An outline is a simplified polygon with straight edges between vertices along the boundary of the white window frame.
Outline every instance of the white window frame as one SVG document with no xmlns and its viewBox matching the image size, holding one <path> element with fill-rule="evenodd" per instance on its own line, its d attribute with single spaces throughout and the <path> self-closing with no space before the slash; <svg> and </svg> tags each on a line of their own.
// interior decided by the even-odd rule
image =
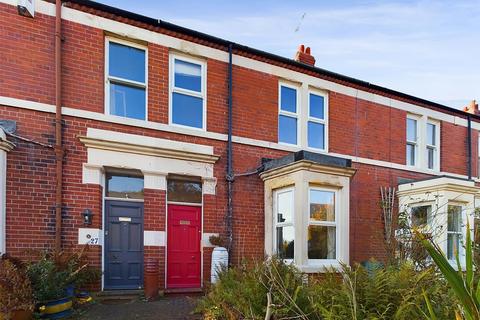
<svg viewBox="0 0 480 320">
<path fill-rule="evenodd" d="M 462 265 L 464 261 L 464 255 L 465 255 L 463 246 L 465 242 L 466 238 L 465 239 L 466 233 L 466 227 L 464 227 L 464 220 L 465 204 L 460 203 L 451 201 L 449 201 L 447 205 L 447 210 L 446 214 L 447 216 L 445 220 L 446 221 L 445 226 L 446 236 L 444 250 L 446 256 L 451 265 L 457 266 L 457 261 L 455 256 L 453 260 L 448 258 L 448 234 L 455 234 L 460 236 L 459 241 L 459 246 L 457 254 Z M 460 207 L 460 219 L 459 223 L 460 231 L 448 231 L 448 211 L 450 208 L 450 206 Z M 472 237 L 473 240 L 473 234 Z"/>
<path fill-rule="evenodd" d="M 301 100 L 300 96 L 301 86 L 288 83 L 287 82 L 279 81 L 278 90 L 278 114 L 277 121 L 278 125 L 277 136 L 278 143 L 282 145 L 293 146 L 300 146 L 301 144 L 300 128 L 301 126 L 300 116 L 301 112 L 300 113 L 301 107 Z M 296 144 L 289 143 L 280 141 L 280 117 L 281 115 L 296 119 L 297 128 L 296 137 Z M 281 88 L 283 87 L 289 88 L 296 91 L 296 113 L 291 112 L 287 111 L 281 109 Z"/>
<path fill-rule="evenodd" d="M 406 165 L 410 167 L 418 167 L 419 165 L 419 154 L 418 150 L 419 150 L 420 128 L 420 117 L 412 115 L 407 115 L 406 122 L 406 146 L 410 145 L 414 146 L 414 160 L 415 160 L 413 165 L 409 163 L 408 155 L 409 156 L 405 148 L 406 156 Z M 408 120 L 412 120 L 416 121 L 416 139 L 415 141 L 411 140 L 408 140 Z"/>
<path fill-rule="evenodd" d="M 311 186 L 307 189 L 308 195 L 308 209 L 306 219 L 307 223 L 306 226 L 305 233 L 308 234 L 308 229 L 310 225 L 318 226 L 335 227 L 335 259 L 308 259 L 308 238 L 305 244 L 306 246 L 305 252 L 307 256 L 307 265 L 313 266 L 334 265 L 338 263 L 338 244 L 340 243 L 339 234 L 338 218 L 339 213 L 338 206 L 338 189 L 329 188 L 316 186 Z M 334 210 L 335 220 L 334 222 L 328 221 L 315 221 L 310 219 L 310 207 L 311 201 L 310 192 L 311 190 L 329 192 L 334 194 Z"/>
<path fill-rule="evenodd" d="M 480 179 L 480 133 L 479 131 L 477 138 L 478 142 L 477 140 L 477 175 Z"/>
<path fill-rule="evenodd" d="M 293 227 L 294 233 L 294 256 L 295 258 L 295 243 L 297 240 L 297 234 L 295 231 L 295 214 L 296 216 L 295 207 L 295 186 L 290 186 L 288 187 L 284 187 L 273 191 L 273 242 L 274 246 L 273 248 L 275 254 L 278 254 L 277 249 L 277 227 L 286 227 L 290 226 Z M 292 210 L 292 221 L 287 223 L 278 223 L 277 219 L 278 199 L 278 195 L 283 193 L 287 193 L 291 191 L 292 197 L 292 204 L 291 202 Z M 294 263 L 294 257 L 293 259 L 283 259 L 284 262 L 289 263 Z"/>
<path fill-rule="evenodd" d="M 439 151 L 440 149 L 440 122 L 429 118 L 426 123 L 425 132 L 425 161 L 426 169 L 435 171 L 439 171 L 440 169 L 439 163 L 440 163 Z M 434 125 L 435 127 L 435 145 L 428 144 L 427 138 L 428 136 L 427 129 L 428 131 L 428 124 Z M 428 149 L 434 149 L 433 168 L 428 168 Z"/>
<path fill-rule="evenodd" d="M 412 114 L 407 114 L 406 121 L 407 124 L 407 119 L 417 120 L 417 134 L 416 141 L 408 140 L 407 127 L 405 131 L 406 135 L 406 145 L 415 145 L 415 164 L 411 166 L 408 162 L 408 155 L 405 151 L 406 166 L 413 168 L 418 168 L 433 172 L 440 172 L 441 147 L 440 143 L 441 125 L 440 121 L 424 116 Z M 427 143 L 427 124 L 431 124 L 435 125 L 435 141 L 436 145 L 434 146 Z M 428 148 L 434 148 L 434 168 L 432 169 L 428 168 L 428 155 L 427 157 Z"/>
<path fill-rule="evenodd" d="M 307 95 L 307 102 L 308 106 L 307 111 L 307 120 L 305 124 L 306 132 L 306 137 L 305 141 L 307 149 L 314 151 L 327 152 L 328 150 L 328 110 L 329 112 L 328 103 L 328 95 L 324 92 L 317 89 L 309 88 Z M 308 123 L 310 122 L 318 123 L 324 125 L 324 147 L 323 149 L 311 147 L 308 144 Z M 324 119 L 313 117 L 310 116 L 310 94 L 311 94 L 323 97 L 324 101 Z"/>
<path fill-rule="evenodd" d="M 105 73 L 104 72 L 105 84 L 105 105 L 104 109 L 106 115 L 135 120 L 148 121 L 148 53 L 148 47 L 137 43 L 124 40 L 107 36 L 105 38 L 105 63 L 104 67 Z M 110 42 L 119 44 L 139 49 L 145 51 L 145 83 L 140 82 L 117 77 L 111 76 L 109 74 L 109 55 L 110 57 L 109 46 Z M 114 115 L 110 113 L 110 91 L 111 79 L 118 83 L 126 85 L 144 89 L 145 91 L 145 119 L 138 119 Z"/>
<path fill-rule="evenodd" d="M 171 52 L 169 56 L 169 108 L 168 113 L 169 121 L 169 125 L 177 127 L 200 131 L 206 131 L 207 127 L 207 64 L 205 60 L 189 56 L 179 53 Z M 177 93 L 202 99 L 202 127 L 200 128 L 173 123 L 173 93 Z M 199 65 L 201 66 L 201 92 L 198 92 L 182 88 L 175 87 L 175 59 Z"/>
</svg>

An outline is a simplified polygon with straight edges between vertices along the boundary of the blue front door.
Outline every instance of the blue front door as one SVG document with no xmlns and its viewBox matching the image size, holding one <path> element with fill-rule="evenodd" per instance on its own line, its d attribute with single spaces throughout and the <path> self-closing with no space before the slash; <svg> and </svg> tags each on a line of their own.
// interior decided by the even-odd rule
<svg viewBox="0 0 480 320">
<path fill-rule="evenodd" d="M 107 200 L 105 204 L 106 215 L 105 222 L 105 262 L 104 285 L 104 289 L 143 289 L 143 203 L 111 200 Z"/>
</svg>

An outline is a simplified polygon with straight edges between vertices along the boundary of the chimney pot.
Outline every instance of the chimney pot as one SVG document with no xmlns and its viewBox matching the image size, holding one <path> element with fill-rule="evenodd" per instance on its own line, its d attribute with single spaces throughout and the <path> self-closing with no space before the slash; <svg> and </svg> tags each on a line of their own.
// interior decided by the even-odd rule
<svg viewBox="0 0 480 320">
<path fill-rule="evenodd" d="M 295 61 L 299 62 L 313 66 L 315 65 L 315 58 L 311 55 L 311 51 L 310 47 L 306 47 L 303 44 L 298 47 L 298 50 L 295 56 Z"/>
<path fill-rule="evenodd" d="M 476 115 L 480 115 L 480 112 L 478 104 L 477 105 L 476 100 L 472 100 L 469 105 L 464 107 L 463 110 L 463 111 Z"/>
</svg>

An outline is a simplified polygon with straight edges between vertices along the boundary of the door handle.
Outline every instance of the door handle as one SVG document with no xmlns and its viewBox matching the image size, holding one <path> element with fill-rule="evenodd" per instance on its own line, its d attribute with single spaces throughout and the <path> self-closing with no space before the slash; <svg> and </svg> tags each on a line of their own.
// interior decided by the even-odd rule
<svg viewBox="0 0 480 320">
<path fill-rule="evenodd" d="M 191 256 L 191 259 L 194 260 L 195 258 L 195 256 Z"/>
</svg>

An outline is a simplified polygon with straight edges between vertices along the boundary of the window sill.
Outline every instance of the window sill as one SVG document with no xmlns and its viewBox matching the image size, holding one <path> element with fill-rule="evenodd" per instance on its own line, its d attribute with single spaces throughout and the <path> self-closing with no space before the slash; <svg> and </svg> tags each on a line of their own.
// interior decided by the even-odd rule
<svg viewBox="0 0 480 320">
<path fill-rule="evenodd" d="M 326 262 L 312 264 L 300 265 L 295 265 L 301 272 L 306 273 L 325 273 L 333 271 L 337 272 L 341 272 L 343 268 L 341 263 L 338 261 L 324 261 Z"/>
</svg>

